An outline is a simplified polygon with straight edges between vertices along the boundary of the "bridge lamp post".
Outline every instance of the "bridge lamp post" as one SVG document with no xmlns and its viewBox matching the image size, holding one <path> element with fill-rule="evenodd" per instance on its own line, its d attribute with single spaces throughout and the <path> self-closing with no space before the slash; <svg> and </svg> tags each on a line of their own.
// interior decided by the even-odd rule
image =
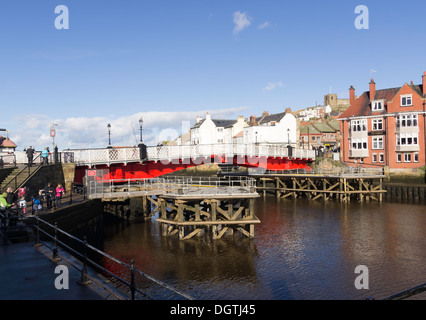
<svg viewBox="0 0 426 320">
<path fill-rule="evenodd" d="M 293 154 L 292 150 L 293 152 L 292 147 L 290 141 L 290 128 L 287 129 L 288 139 L 288 146 L 287 144 L 288 152 L 288 157 L 292 157 L 292 152 Z"/>
<path fill-rule="evenodd" d="M 290 128 L 287 129 L 288 137 L 288 144 L 290 147 Z"/>
<path fill-rule="evenodd" d="M 140 130 L 140 142 L 138 146 L 139 147 L 140 159 L 142 161 L 146 160 L 147 158 L 147 150 L 146 146 L 143 142 L 142 132 L 143 130 L 143 120 L 142 116 L 139 120 Z"/>
<path fill-rule="evenodd" d="M 142 134 L 143 128 L 143 119 L 142 116 L 139 120 L 140 130 L 140 144 L 144 143 L 143 142 Z"/>
<path fill-rule="evenodd" d="M 107 129 L 108 127 L 108 141 L 109 141 L 107 149 L 108 148 L 112 148 L 111 143 L 111 126 L 108 122 Z"/>
</svg>

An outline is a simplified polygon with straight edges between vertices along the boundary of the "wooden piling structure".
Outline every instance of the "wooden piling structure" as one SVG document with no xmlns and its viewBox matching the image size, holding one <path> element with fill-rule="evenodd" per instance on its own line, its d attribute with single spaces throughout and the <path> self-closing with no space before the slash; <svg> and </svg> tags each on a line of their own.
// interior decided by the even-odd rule
<svg viewBox="0 0 426 320">
<path fill-rule="evenodd" d="M 387 177 L 383 175 L 362 175 L 358 174 L 336 175 L 304 174 L 269 174 L 265 175 L 256 175 L 252 177 L 257 178 L 257 191 L 265 196 L 268 192 L 274 194 L 278 198 L 284 198 L 291 197 L 295 199 L 302 197 L 312 200 L 323 199 L 323 200 L 338 199 L 342 202 L 349 202 L 354 200 L 363 201 L 375 200 L 380 202 L 383 201 L 383 195 L 387 192 L 383 186 L 383 180 Z"/>
<path fill-rule="evenodd" d="M 155 199 L 148 197 L 148 199 L 155 207 L 152 212 L 159 212 L 159 217 L 155 220 L 161 224 L 162 231 L 162 235 L 167 236 L 176 236 L 181 240 L 191 239 L 192 237 L 211 232 L 213 239 L 221 239 L 226 233 L 231 234 L 237 232 L 249 238 L 254 238 L 254 225 L 261 222 L 254 214 L 254 199 L 259 196 L 251 194 L 249 195 L 237 195 L 206 197 L 198 196 L 194 197 L 170 195 L 162 195 Z"/>
</svg>

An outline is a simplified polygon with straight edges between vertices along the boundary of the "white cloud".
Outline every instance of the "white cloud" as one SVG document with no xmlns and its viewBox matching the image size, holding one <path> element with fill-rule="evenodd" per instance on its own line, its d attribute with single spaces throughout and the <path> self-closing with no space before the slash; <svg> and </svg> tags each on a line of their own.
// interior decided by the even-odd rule
<svg viewBox="0 0 426 320">
<path fill-rule="evenodd" d="M 278 87 L 282 87 L 285 85 L 280 81 L 278 82 L 274 82 L 276 83 L 270 82 L 268 82 L 266 86 L 263 89 L 263 91 L 271 91 Z"/>
<path fill-rule="evenodd" d="M 244 12 L 242 13 L 239 11 L 237 11 L 233 13 L 233 21 L 235 25 L 234 28 L 233 32 L 234 34 L 238 34 L 240 32 L 244 29 L 250 26 L 251 22 L 252 19 Z"/>
<path fill-rule="evenodd" d="M 261 24 L 256 28 L 260 29 L 264 29 L 271 26 L 270 22 L 269 21 L 265 21 L 265 22 Z"/>
<path fill-rule="evenodd" d="M 108 123 L 111 123 L 111 144 L 115 146 L 133 146 L 138 144 L 140 139 L 140 132 L 139 119 L 143 117 L 143 140 L 148 145 L 156 145 L 159 141 L 177 138 L 182 132 L 183 127 L 187 133 L 188 122 L 193 125 L 197 116 L 205 117 L 207 111 L 212 117 L 221 118 L 236 119 L 247 107 L 225 109 L 188 111 L 164 112 L 156 111 L 142 112 L 118 117 L 110 116 L 89 117 L 51 118 L 45 115 L 32 114 L 15 116 L 9 123 L 10 139 L 18 145 L 17 150 L 22 150 L 30 145 L 40 150 L 47 146 L 52 148 L 52 139 L 49 133 L 52 122 L 57 124 L 55 142 L 60 150 L 66 149 L 91 148 L 102 148 L 108 146 Z"/>
</svg>

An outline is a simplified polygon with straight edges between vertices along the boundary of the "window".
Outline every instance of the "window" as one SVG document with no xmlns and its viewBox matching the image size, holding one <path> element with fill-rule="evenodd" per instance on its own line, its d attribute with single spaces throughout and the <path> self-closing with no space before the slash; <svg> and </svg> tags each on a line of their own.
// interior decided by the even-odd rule
<svg viewBox="0 0 426 320">
<path fill-rule="evenodd" d="M 218 127 L 220 128 L 217 128 L 217 132 L 223 132 L 223 128 L 222 127 Z"/>
<path fill-rule="evenodd" d="M 351 143 L 352 149 L 353 150 L 366 150 L 368 149 L 368 145 L 366 140 L 364 139 L 352 139 Z"/>
<path fill-rule="evenodd" d="M 372 146 L 373 144 L 372 148 L 375 149 L 383 149 L 383 137 L 376 137 L 372 139 Z"/>
<path fill-rule="evenodd" d="M 414 153 L 414 162 L 417 162 L 415 163 L 419 162 L 419 154 L 418 153 Z"/>
<path fill-rule="evenodd" d="M 384 162 L 384 155 L 385 154 L 381 153 L 379 155 L 379 162 L 382 163 Z"/>
<path fill-rule="evenodd" d="M 401 153 L 397 153 L 397 161 L 398 163 L 402 162 L 402 157 Z"/>
<path fill-rule="evenodd" d="M 382 100 L 378 100 L 380 101 L 372 101 L 372 111 L 382 111 L 384 108 L 384 101 Z"/>
<path fill-rule="evenodd" d="M 402 115 L 398 115 L 396 119 L 396 126 L 399 127 L 417 127 L 418 125 L 418 115 L 416 114 L 400 114 Z"/>
<path fill-rule="evenodd" d="M 372 162 L 375 163 L 377 162 L 377 154 L 373 154 L 373 157 Z"/>
<path fill-rule="evenodd" d="M 373 119 L 372 122 L 372 127 L 373 131 L 379 131 L 383 130 L 383 119 Z"/>
<path fill-rule="evenodd" d="M 367 131 L 367 120 L 353 120 L 352 119 L 351 124 L 352 131 L 357 132 L 363 131 Z"/>
<path fill-rule="evenodd" d="M 414 145 L 418 145 L 418 133 L 401 133 L 396 135 L 396 144 L 397 146 Z"/>
<path fill-rule="evenodd" d="M 409 95 L 402 95 L 401 98 L 401 107 L 410 106 L 412 106 L 412 94 L 407 94 Z"/>
<path fill-rule="evenodd" d="M 404 162 L 411 162 L 411 153 L 405 153 L 404 156 Z"/>
</svg>

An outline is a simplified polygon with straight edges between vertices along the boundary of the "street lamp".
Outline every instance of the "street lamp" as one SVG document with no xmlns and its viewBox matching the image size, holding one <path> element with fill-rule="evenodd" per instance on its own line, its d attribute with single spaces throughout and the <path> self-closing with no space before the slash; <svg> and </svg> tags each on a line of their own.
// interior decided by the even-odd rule
<svg viewBox="0 0 426 320">
<path fill-rule="evenodd" d="M 293 152 L 292 147 L 290 143 L 290 128 L 287 129 L 288 139 L 288 143 L 287 147 L 288 151 L 288 156 L 289 158 L 292 157 Z"/>
<path fill-rule="evenodd" d="M 107 129 L 108 127 L 108 141 L 109 141 L 107 149 L 108 148 L 112 148 L 111 143 L 111 137 L 110 139 L 111 135 L 111 126 L 108 122 Z"/>
<path fill-rule="evenodd" d="M 143 161 L 147 160 L 147 148 L 145 144 L 143 142 L 142 132 L 143 130 L 143 119 L 142 116 L 139 120 L 140 130 L 140 142 L 138 146 L 139 148 L 140 160 Z"/>
<path fill-rule="evenodd" d="M 142 116 L 139 120 L 140 130 L 140 144 L 144 143 L 143 142 L 142 134 L 143 126 L 143 119 Z"/>
</svg>

